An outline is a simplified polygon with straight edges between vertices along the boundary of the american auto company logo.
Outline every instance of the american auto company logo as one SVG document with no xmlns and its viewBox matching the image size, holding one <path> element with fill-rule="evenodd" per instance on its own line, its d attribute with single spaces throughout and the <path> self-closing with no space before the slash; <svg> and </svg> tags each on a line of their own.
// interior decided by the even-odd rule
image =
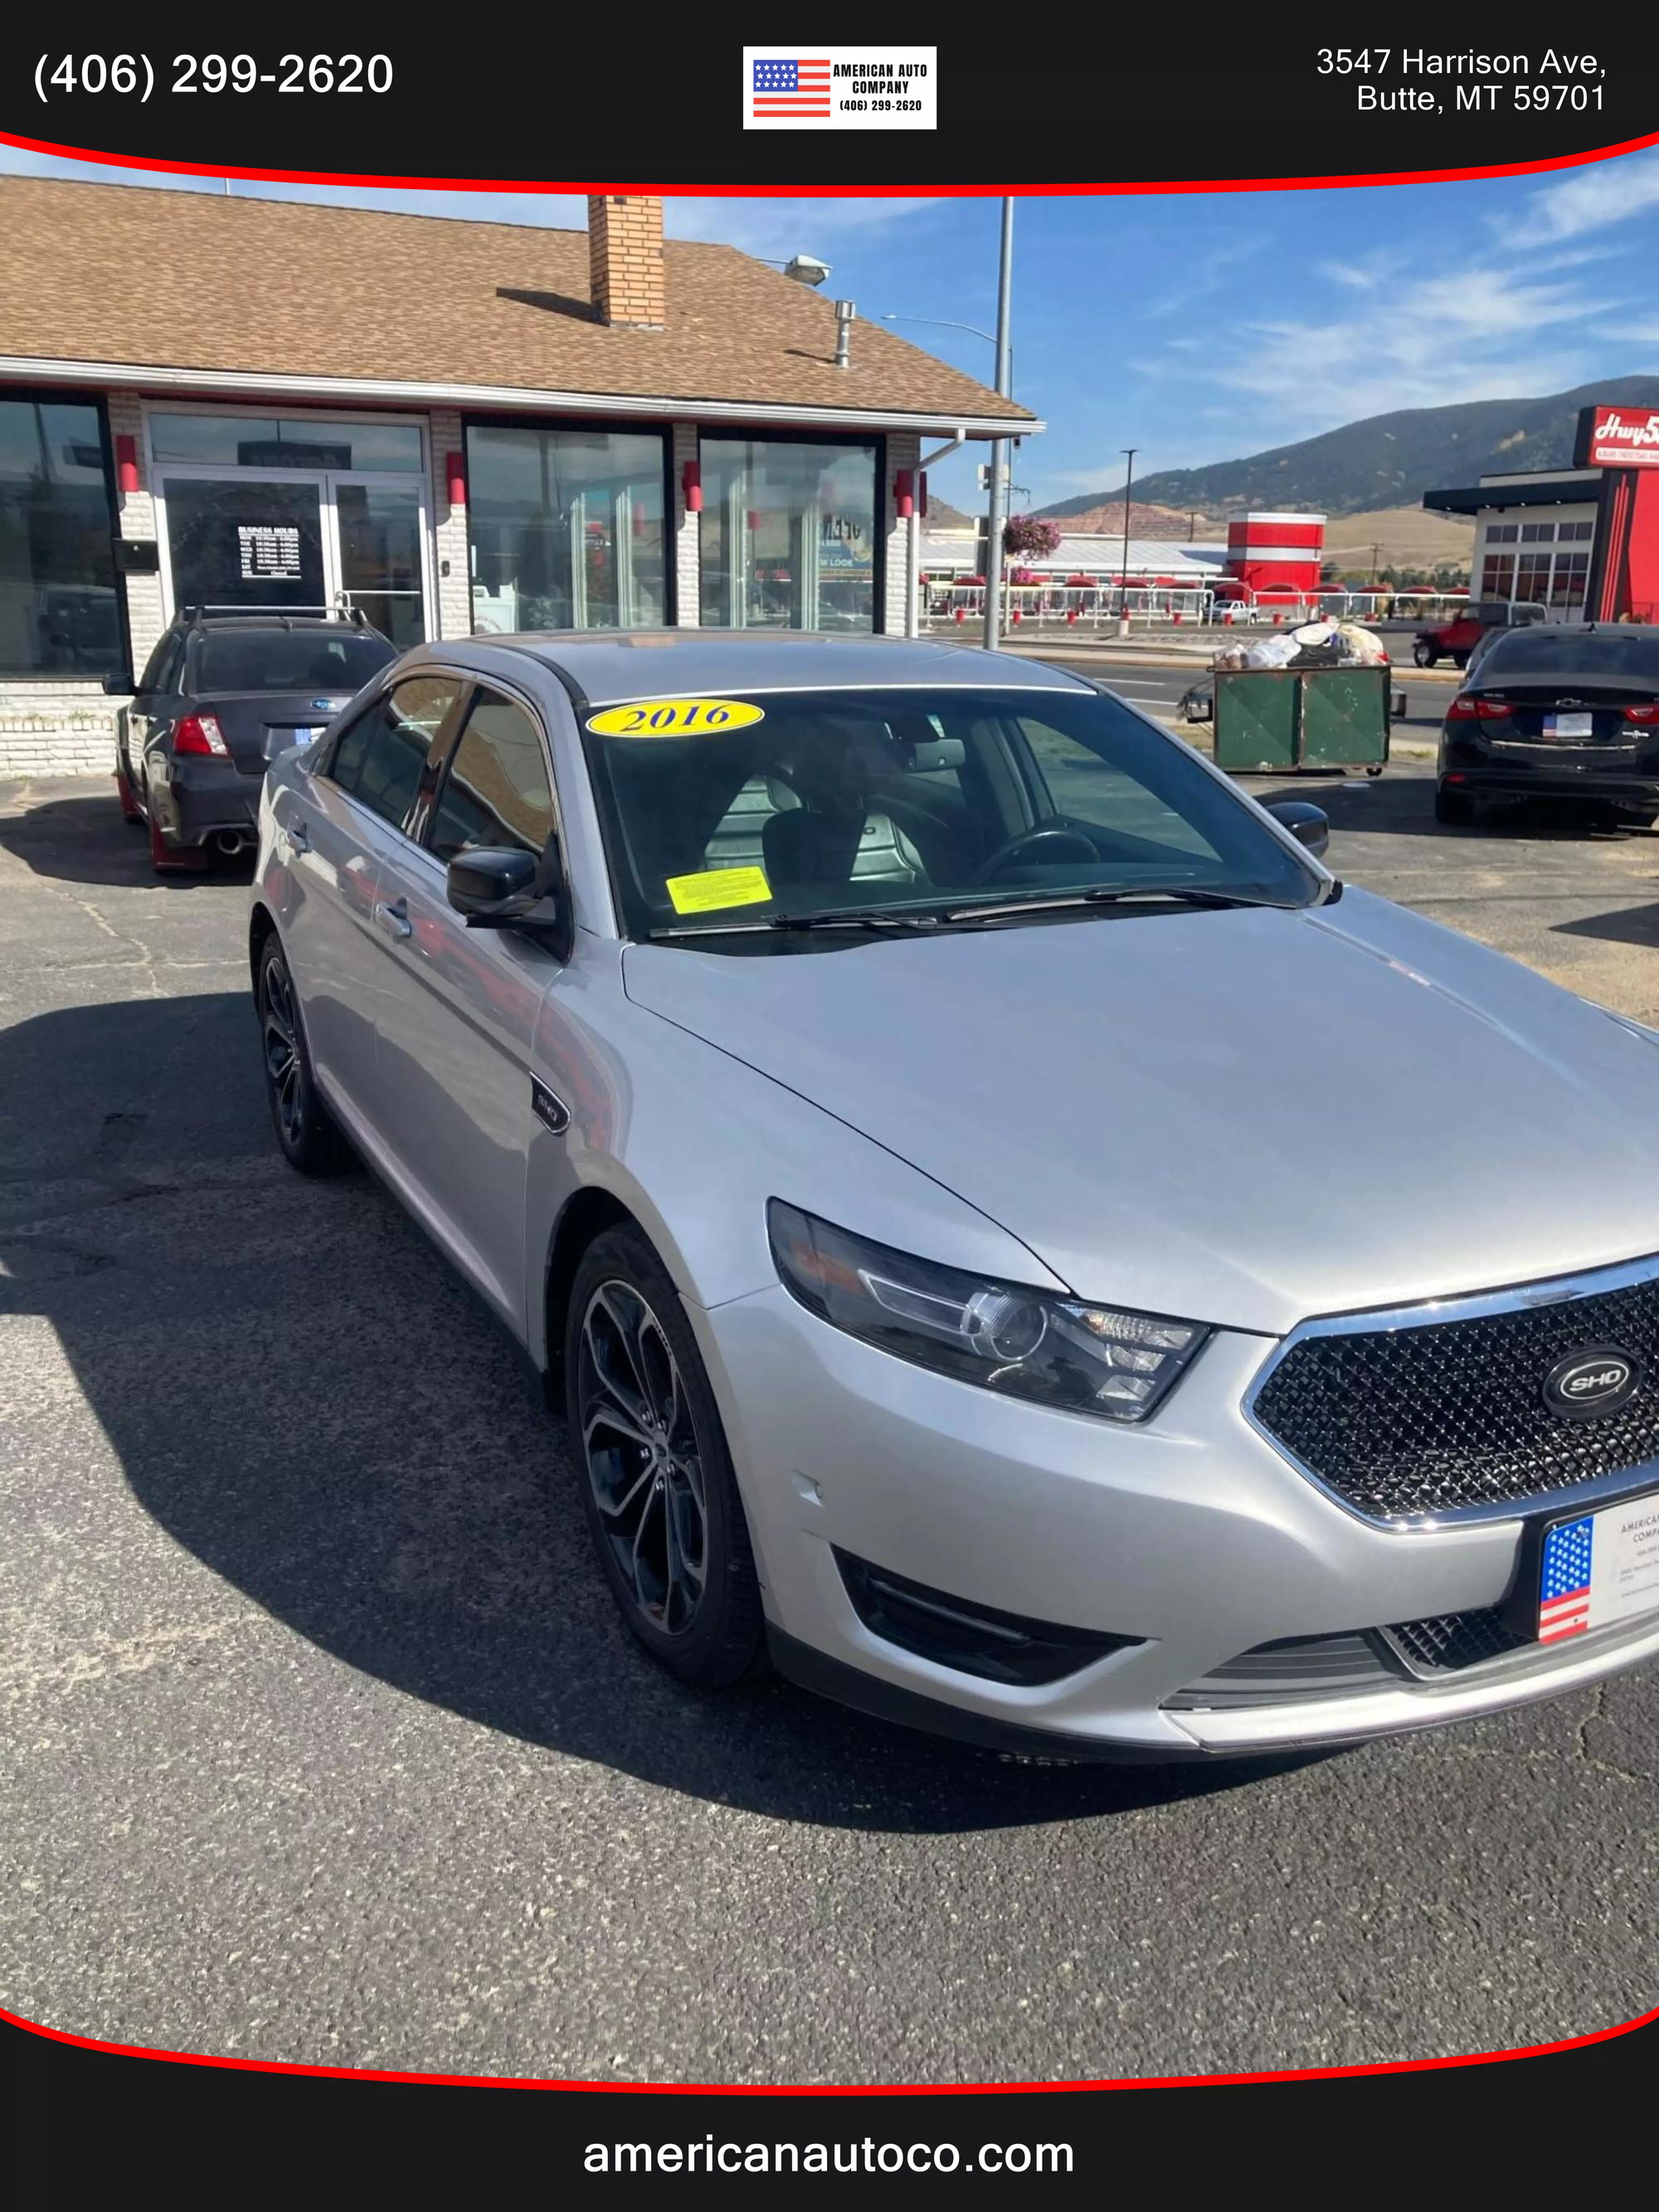
<svg viewBox="0 0 1659 2212">
<path fill-rule="evenodd" d="M 1659 411 L 1630 416 L 1612 407 L 1598 410 L 1592 423 L 1589 458 L 1590 465 L 1659 465 Z"/>
<path fill-rule="evenodd" d="M 1546 1403 L 1558 1417 L 1571 1419 L 1599 1419 L 1622 1409 L 1636 1394 L 1643 1380 L 1643 1367 L 1633 1357 L 1611 1346 L 1591 1346 L 1571 1352 L 1557 1362 L 1543 1379 L 1542 1392 Z"/>
</svg>

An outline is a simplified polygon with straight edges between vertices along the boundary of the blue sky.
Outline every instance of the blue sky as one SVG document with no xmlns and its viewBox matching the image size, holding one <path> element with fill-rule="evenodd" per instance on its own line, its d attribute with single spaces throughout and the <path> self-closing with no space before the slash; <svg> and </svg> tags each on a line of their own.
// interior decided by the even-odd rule
<svg viewBox="0 0 1659 2212">
<path fill-rule="evenodd" d="M 1602 377 L 1659 369 L 1659 149 L 1547 177 L 1326 191 L 1021 199 L 1016 213 L 1013 328 L 1017 394 L 1051 424 L 1018 456 L 1015 477 L 1038 504 L 1121 481 L 1121 447 L 1140 447 L 1136 475 L 1242 455 L 1393 408 L 1552 392 Z M 728 241 L 765 257 L 812 252 L 833 264 L 831 288 L 871 320 L 887 313 L 994 325 L 998 211 L 994 199 L 685 198 L 667 202 L 672 234 Z M 580 200 L 539 193 L 459 193 L 235 184 L 237 192 L 579 228 Z M 901 332 L 988 381 L 992 348 L 959 331 L 899 323 Z M 149 174 L 68 162 L 0 145 L 0 169 L 156 185 Z M 969 461 L 941 469 L 933 488 L 962 505 L 976 504 Z"/>
</svg>

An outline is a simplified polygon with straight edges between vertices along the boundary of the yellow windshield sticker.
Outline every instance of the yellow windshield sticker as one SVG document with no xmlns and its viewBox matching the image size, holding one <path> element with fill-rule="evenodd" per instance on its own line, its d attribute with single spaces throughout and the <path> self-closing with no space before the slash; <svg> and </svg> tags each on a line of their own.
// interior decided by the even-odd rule
<svg viewBox="0 0 1659 2212">
<path fill-rule="evenodd" d="M 666 889 L 677 915 L 692 915 L 768 902 L 773 895 L 766 876 L 761 866 L 748 866 L 702 872 L 666 879 Z"/>
<path fill-rule="evenodd" d="M 586 726 L 590 732 L 603 736 L 657 738 L 708 734 L 744 727 L 764 719 L 764 708 L 749 702 L 718 698 L 696 698 L 649 701 L 607 708 L 588 717 Z"/>
</svg>

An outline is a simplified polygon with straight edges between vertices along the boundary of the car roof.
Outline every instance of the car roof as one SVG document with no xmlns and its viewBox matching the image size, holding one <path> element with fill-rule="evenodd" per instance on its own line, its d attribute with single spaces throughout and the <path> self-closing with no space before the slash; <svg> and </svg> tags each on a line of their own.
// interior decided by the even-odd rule
<svg viewBox="0 0 1659 2212">
<path fill-rule="evenodd" d="M 194 614 L 186 610 L 175 617 L 172 628 L 187 630 L 320 631 L 347 636 L 380 638 L 381 633 L 368 625 L 346 622 L 325 615 L 296 611 L 292 616 L 280 613 L 220 613 Z"/>
<path fill-rule="evenodd" d="M 805 632 L 701 629 L 605 632 L 533 633 L 476 637 L 473 647 L 527 656 L 556 671 L 593 705 L 652 697 L 717 696 L 724 691 L 942 686 L 1087 690 L 1084 680 L 1043 663 L 957 643 Z M 430 650 L 443 656 L 453 648 L 436 642 Z"/>
</svg>

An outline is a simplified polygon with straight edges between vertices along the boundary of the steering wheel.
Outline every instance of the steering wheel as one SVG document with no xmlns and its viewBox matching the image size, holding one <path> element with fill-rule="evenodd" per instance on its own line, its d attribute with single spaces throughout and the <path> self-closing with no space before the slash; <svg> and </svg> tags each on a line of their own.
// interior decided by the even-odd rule
<svg viewBox="0 0 1659 2212">
<path fill-rule="evenodd" d="M 1098 849 L 1082 831 L 1055 821 L 1034 825 L 1004 841 L 981 864 L 969 880 L 974 886 L 988 884 L 1016 856 L 1042 846 L 1066 848 L 1065 854 L 1044 854 L 1044 858 L 1080 857 L 1093 864 L 1100 860 Z"/>
</svg>

